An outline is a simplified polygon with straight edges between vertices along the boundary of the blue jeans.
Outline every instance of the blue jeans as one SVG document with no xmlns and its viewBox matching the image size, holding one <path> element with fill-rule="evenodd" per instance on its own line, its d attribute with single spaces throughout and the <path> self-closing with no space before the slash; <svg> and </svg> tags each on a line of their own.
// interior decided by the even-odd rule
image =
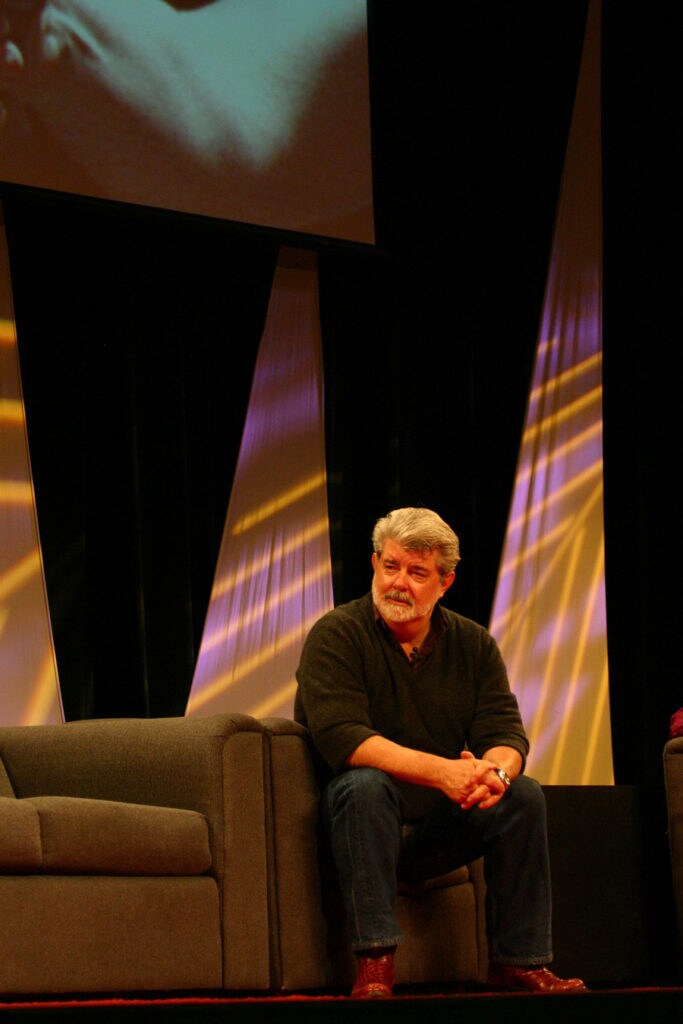
<svg viewBox="0 0 683 1024">
<path fill-rule="evenodd" d="M 550 876 L 547 845 L 545 798 L 537 781 L 520 775 L 497 805 L 485 811 L 475 807 L 466 812 L 443 795 L 427 818 L 404 829 L 401 793 L 390 776 L 374 768 L 356 768 L 344 772 L 331 781 L 323 794 L 322 817 L 327 828 L 343 896 L 352 947 L 355 951 L 398 945 L 402 936 L 396 919 L 397 880 L 417 881 L 442 874 L 483 855 L 487 887 L 486 906 L 489 955 L 491 962 L 522 965 L 541 965 L 552 961 Z"/>
</svg>

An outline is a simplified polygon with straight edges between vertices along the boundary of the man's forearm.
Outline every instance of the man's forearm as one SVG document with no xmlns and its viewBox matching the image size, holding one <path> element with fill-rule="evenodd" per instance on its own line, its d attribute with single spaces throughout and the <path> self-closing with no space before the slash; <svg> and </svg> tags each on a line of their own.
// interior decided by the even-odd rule
<svg viewBox="0 0 683 1024">
<path fill-rule="evenodd" d="M 346 763 L 348 767 L 372 767 L 385 772 L 397 780 L 439 789 L 454 802 L 462 803 L 476 790 L 488 762 L 466 757 L 452 759 L 405 747 L 376 734 L 363 741 L 348 757 Z M 494 779 L 490 789 L 498 788 Z"/>
<path fill-rule="evenodd" d="M 512 780 L 521 772 L 523 765 L 523 760 L 519 751 L 512 747 L 502 745 L 488 749 L 483 756 L 484 760 L 491 761 L 495 766 L 502 768 Z"/>
<path fill-rule="evenodd" d="M 443 772 L 441 763 L 444 759 L 431 754 L 405 747 L 376 734 L 363 741 L 351 754 L 347 759 L 347 766 L 352 767 L 373 767 L 383 771 L 401 781 L 439 788 Z"/>
</svg>

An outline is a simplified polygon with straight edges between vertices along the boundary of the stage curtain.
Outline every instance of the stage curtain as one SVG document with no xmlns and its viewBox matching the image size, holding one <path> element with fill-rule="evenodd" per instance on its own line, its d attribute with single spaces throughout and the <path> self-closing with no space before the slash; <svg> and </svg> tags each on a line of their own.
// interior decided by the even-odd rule
<svg viewBox="0 0 683 1024">
<path fill-rule="evenodd" d="M 534 371 L 490 629 L 500 644 L 531 741 L 528 771 L 544 784 L 609 784 L 613 782 L 607 656 L 604 561 L 602 387 L 602 229 L 600 75 L 600 4 L 593 0 L 589 6 L 585 41 L 561 187 Z"/>
<path fill-rule="evenodd" d="M 318 617 L 333 606 L 326 486 L 322 365 L 316 256 L 312 252 L 283 249 L 279 254 L 264 329 L 257 358 L 247 414 L 210 600 L 186 714 L 201 715 L 222 711 L 237 711 L 260 717 L 270 715 L 291 717 L 296 686 L 295 672 L 305 634 Z"/>
<path fill-rule="evenodd" d="M 11 281 L 3 213 L 0 206 L 0 674 L 0 722 L 4 725 L 25 725 L 63 722 L 63 714 L 46 591 L 30 462 L 11 288 Z"/>
</svg>

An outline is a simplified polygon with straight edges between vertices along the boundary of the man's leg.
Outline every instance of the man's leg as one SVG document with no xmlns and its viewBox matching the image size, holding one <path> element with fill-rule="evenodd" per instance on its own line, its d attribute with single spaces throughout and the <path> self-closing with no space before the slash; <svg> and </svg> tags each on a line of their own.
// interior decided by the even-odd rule
<svg viewBox="0 0 683 1024">
<path fill-rule="evenodd" d="M 466 811 L 444 798 L 424 821 L 411 830 L 403 845 L 398 866 L 398 876 L 409 881 L 439 874 L 483 855 L 487 892 L 487 926 L 492 978 L 508 982 L 517 977 L 516 967 L 526 969 L 516 980 L 527 980 L 532 990 L 573 991 L 581 986 L 574 980 L 565 982 L 541 968 L 552 960 L 550 871 L 548 854 L 545 800 L 541 787 L 532 779 L 520 775 L 499 803 L 487 810 L 476 808 Z"/>
<path fill-rule="evenodd" d="M 337 776 L 326 788 L 322 803 L 323 821 L 328 830 L 343 899 L 352 947 L 359 960 L 359 973 L 351 995 L 359 997 L 378 997 L 390 995 L 393 984 L 393 954 L 401 936 L 396 917 L 396 871 L 401 839 L 401 797 L 391 778 L 381 771 L 371 768 L 356 768 Z"/>
</svg>

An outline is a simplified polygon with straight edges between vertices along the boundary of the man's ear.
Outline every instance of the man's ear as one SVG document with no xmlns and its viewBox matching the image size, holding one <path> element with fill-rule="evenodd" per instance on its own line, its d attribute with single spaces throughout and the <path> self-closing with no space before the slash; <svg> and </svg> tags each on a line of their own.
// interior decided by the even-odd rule
<svg viewBox="0 0 683 1024">
<path fill-rule="evenodd" d="M 371 560 L 372 564 L 373 570 L 375 570 L 378 562 L 378 556 L 376 552 L 373 552 Z"/>
<path fill-rule="evenodd" d="M 455 571 L 451 571 L 450 573 L 446 574 L 442 577 L 442 588 L 441 597 L 448 590 L 453 583 L 455 579 Z"/>
</svg>

